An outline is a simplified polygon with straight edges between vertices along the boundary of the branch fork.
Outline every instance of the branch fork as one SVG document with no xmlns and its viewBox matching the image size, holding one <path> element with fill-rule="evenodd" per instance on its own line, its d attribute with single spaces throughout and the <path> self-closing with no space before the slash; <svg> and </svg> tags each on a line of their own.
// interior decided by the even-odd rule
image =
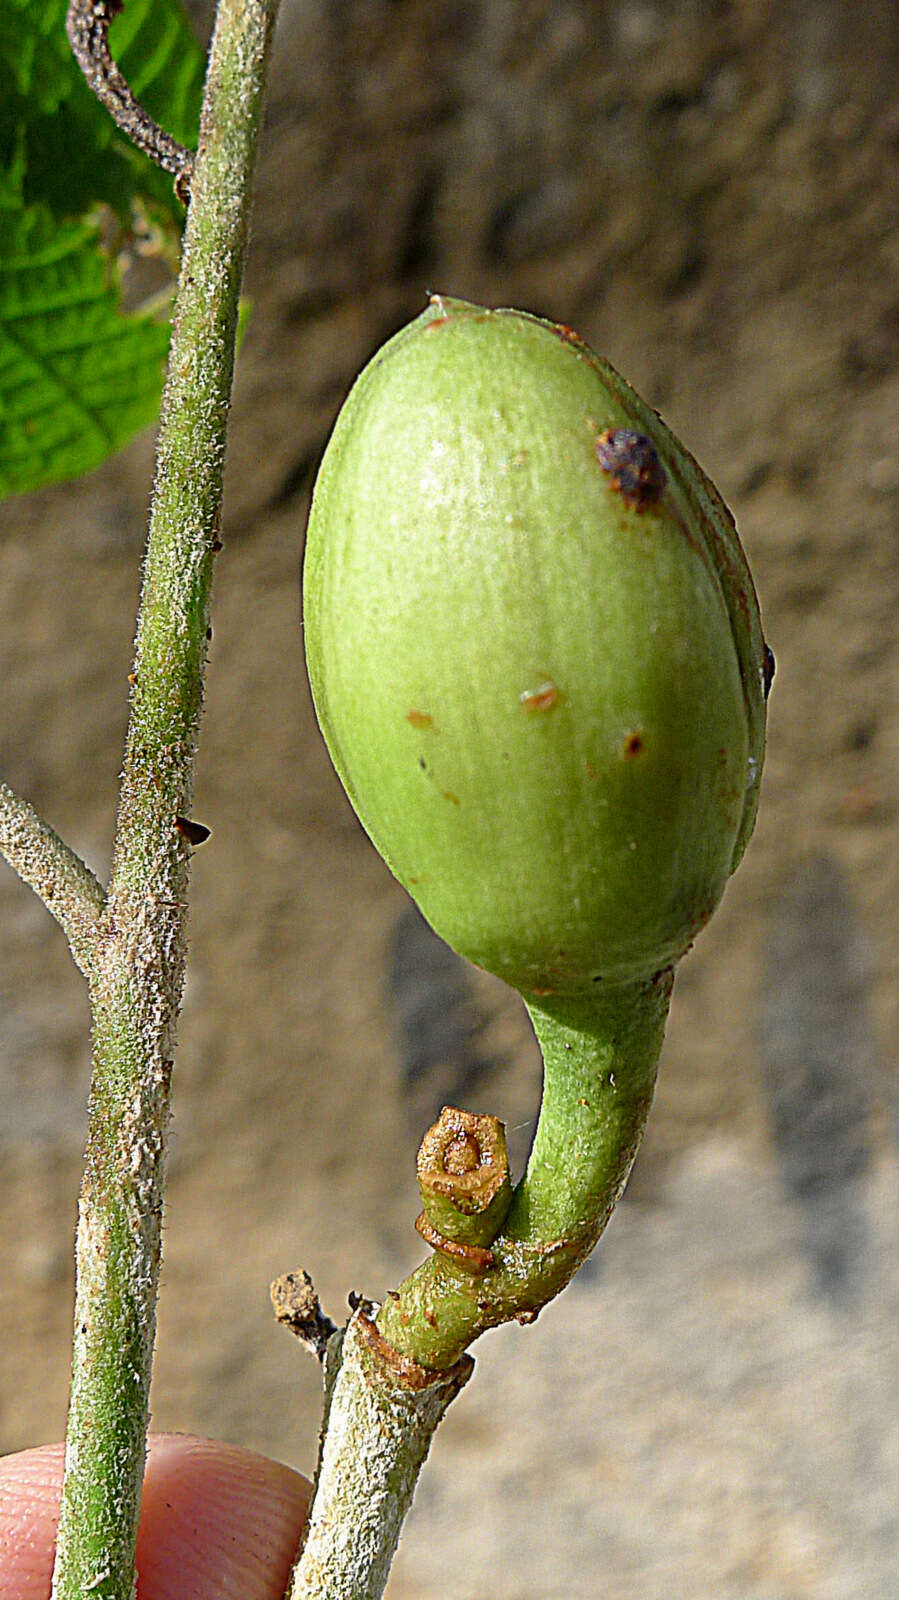
<svg viewBox="0 0 899 1600">
<path fill-rule="evenodd" d="M 527 1173 L 512 1192 L 502 1123 L 447 1106 L 423 1139 L 416 1165 L 424 1212 L 416 1225 L 435 1253 L 387 1296 L 374 1317 L 366 1304 L 357 1309 L 344 1334 L 334 1335 L 327 1344 L 325 1422 L 309 1528 L 286 1600 L 380 1600 L 402 1523 L 434 1429 L 471 1372 L 467 1346 L 489 1327 L 514 1320 L 525 1326 L 563 1289 L 597 1240 L 625 1183 L 649 1110 L 673 979 L 669 971 L 647 982 L 605 986 L 595 995 L 532 1003 L 531 1012 L 544 1056 L 545 1078 L 540 1118 Z"/>
<path fill-rule="evenodd" d="M 73 50 L 91 87 L 135 143 L 191 191 L 161 419 L 111 881 L 108 892 L 28 802 L 0 784 L 0 852 L 43 900 L 67 936 L 75 961 L 89 981 L 93 1026 L 93 1060 L 86 1159 L 79 1209 L 73 1376 L 52 1600 L 133 1600 L 135 1550 L 145 1452 L 161 1243 L 162 1199 L 172 1059 L 184 974 L 187 875 L 190 852 L 209 831 L 190 817 L 197 733 L 202 703 L 213 565 L 219 541 L 225 444 L 240 290 L 268 56 L 278 0 L 219 0 L 205 88 L 198 159 L 163 132 L 138 104 L 108 52 L 108 28 L 121 0 L 72 0 L 67 24 Z"/>
</svg>

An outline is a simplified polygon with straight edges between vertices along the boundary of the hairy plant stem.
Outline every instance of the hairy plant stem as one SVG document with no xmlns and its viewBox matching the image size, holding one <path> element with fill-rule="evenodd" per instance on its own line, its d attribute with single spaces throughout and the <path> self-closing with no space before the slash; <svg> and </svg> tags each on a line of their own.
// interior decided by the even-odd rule
<svg viewBox="0 0 899 1600">
<path fill-rule="evenodd" d="M 63 929 L 77 965 L 89 980 L 95 975 L 99 951 L 101 918 L 105 909 L 105 891 L 86 865 L 40 816 L 30 804 L 0 781 L 0 852 L 19 875 L 38 895 Z"/>
<path fill-rule="evenodd" d="M 465 1356 L 448 1372 L 436 1374 L 396 1358 L 364 1311 L 357 1310 L 346 1328 L 330 1339 L 325 1362 L 325 1410 L 315 1496 L 300 1557 L 288 1593 L 288 1600 L 380 1600 L 418 1478 L 434 1433 L 449 1404 L 468 1380 L 474 1364 Z"/>
<path fill-rule="evenodd" d="M 53 1600 L 133 1600 L 134 1556 L 144 1459 L 160 1250 L 163 1175 L 172 1053 L 182 987 L 189 847 L 175 820 L 189 811 L 203 686 L 211 582 L 219 535 L 226 425 L 233 371 L 234 342 L 269 44 L 278 0 L 220 0 L 208 68 L 197 160 L 186 227 L 167 381 L 163 401 L 112 876 L 89 980 L 93 1013 L 93 1067 L 86 1162 L 79 1208 L 74 1363 L 60 1524 L 53 1581 Z"/>
<path fill-rule="evenodd" d="M 332 1344 L 328 1388 L 328 1420 L 306 1541 L 295 1570 L 288 1600 L 380 1600 L 400 1525 L 385 1524 L 378 1544 L 364 1509 L 383 1484 L 402 1484 L 404 1515 L 431 1437 L 452 1395 L 446 1388 L 471 1341 L 488 1328 L 513 1319 L 527 1323 L 563 1289 L 596 1242 L 626 1182 L 649 1112 L 674 977 L 668 970 L 649 982 L 601 986 L 591 995 L 533 1000 L 528 1005 L 544 1056 L 544 1090 L 540 1118 L 527 1172 L 517 1189 L 500 1235 L 490 1243 L 494 1264 L 481 1274 L 439 1250 L 387 1298 L 376 1317 L 382 1358 L 375 1369 L 370 1360 L 348 1359 Z M 367 1423 L 390 1394 L 393 1419 L 403 1416 L 409 1393 L 428 1394 L 445 1400 L 400 1426 Z"/>
</svg>

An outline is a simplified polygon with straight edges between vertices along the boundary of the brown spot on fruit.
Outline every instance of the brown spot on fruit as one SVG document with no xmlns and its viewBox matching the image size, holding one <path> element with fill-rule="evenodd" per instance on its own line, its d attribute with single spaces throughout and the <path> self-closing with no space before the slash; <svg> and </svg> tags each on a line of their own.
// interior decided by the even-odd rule
<svg viewBox="0 0 899 1600">
<path fill-rule="evenodd" d="M 458 796 L 452 792 L 448 791 L 441 791 L 443 798 L 459 807 L 461 802 Z"/>
<path fill-rule="evenodd" d="M 519 703 L 524 711 L 530 713 L 536 713 L 548 711 L 557 704 L 559 697 L 559 691 L 557 687 L 551 680 L 547 680 L 534 689 L 523 691 L 519 697 Z"/>
<path fill-rule="evenodd" d="M 563 323 L 558 323 L 554 325 L 553 330 L 564 343 L 570 344 L 581 348 L 585 348 L 584 339 L 570 326 Z"/>
<path fill-rule="evenodd" d="M 406 715 L 406 719 L 414 728 L 421 729 L 431 729 L 433 726 L 433 717 L 428 713 L 414 708 L 410 708 Z"/>
<path fill-rule="evenodd" d="M 626 760 L 641 754 L 644 749 L 644 742 L 642 734 L 638 731 L 632 731 L 626 738 L 622 747 L 622 754 Z"/>
<path fill-rule="evenodd" d="M 628 428 L 609 429 L 600 434 L 595 445 L 595 453 L 600 466 L 611 480 L 611 485 L 621 496 L 626 505 L 639 512 L 658 502 L 664 491 L 667 480 L 666 474 L 652 441 L 645 435 Z"/>
</svg>

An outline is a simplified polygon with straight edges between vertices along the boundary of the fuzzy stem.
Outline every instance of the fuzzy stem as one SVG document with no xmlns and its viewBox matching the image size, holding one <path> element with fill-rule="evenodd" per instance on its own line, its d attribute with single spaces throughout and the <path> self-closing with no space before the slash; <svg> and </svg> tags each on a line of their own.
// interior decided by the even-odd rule
<svg viewBox="0 0 899 1600">
<path fill-rule="evenodd" d="M 233 369 L 235 333 L 268 50 L 278 0 L 220 0 L 205 89 L 198 156 L 187 222 L 157 454 L 157 467 L 136 644 L 134 683 L 114 856 L 100 958 L 91 982 L 94 1052 L 87 1153 L 79 1210 L 74 1364 L 62 1504 L 53 1585 L 53 1600 L 132 1600 L 160 1252 L 163 1171 L 172 1049 L 183 980 L 188 845 L 175 820 L 189 812 L 205 662 L 209 599 L 219 531 L 226 425 Z"/>
<path fill-rule="evenodd" d="M 15 794 L 7 785 L 0 783 L 0 852 L 19 875 L 36 893 L 63 929 L 76 963 L 90 980 L 96 971 L 99 949 L 101 919 L 105 908 L 105 891 L 80 857 L 57 835 L 28 802 Z"/>
<path fill-rule="evenodd" d="M 382 1334 L 400 1353 L 435 1371 L 451 1366 L 473 1340 L 488 1328 L 513 1319 L 528 1322 L 564 1287 L 595 1244 L 626 1182 L 648 1116 L 674 976 L 668 971 L 651 982 L 601 986 L 595 994 L 528 1001 L 544 1060 L 544 1090 L 539 1123 L 526 1175 L 517 1188 L 503 1231 L 491 1246 L 495 1263 L 482 1278 L 474 1278 L 439 1252 L 418 1268 L 382 1306 L 377 1322 Z"/>
<path fill-rule="evenodd" d="M 288 1592 L 288 1600 L 380 1600 L 417 1479 L 440 1419 L 471 1373 L 474 1364 L 465 1356 L 451 1371 L 437 1375 L 400 1359 L 382 1340 L 364 1312 L 357 1312 L 344 1332 L 335 1335 L 327 1349 L 325 1418 L 315 1496 L 305 1539 Z"/>
</svg>

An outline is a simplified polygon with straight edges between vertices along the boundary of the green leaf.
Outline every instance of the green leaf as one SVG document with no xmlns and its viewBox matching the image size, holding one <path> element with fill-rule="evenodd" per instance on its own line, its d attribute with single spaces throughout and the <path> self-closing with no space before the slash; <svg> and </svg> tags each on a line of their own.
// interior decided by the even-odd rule
<svg viewBox="0 0 899 1600">
<path fill-rule="evenodd" d="M 46 207 L 31 206 L 25 212 L 0 214 L 0 496 L 23 492 L 88 471 L 124 445 L 135 432 L 152 421 L 157 410 L 170 330 L 146 317 L 121 315 L 107 265 L 97 245 L 95 228 L 84 222 L 58 222 Z"/>
<path fill-rule="evenodd" d="M 196 144 L 205 65 L 205 58 L 197 42 L 186 14 L 173 0 L 127 0 L 127 4 L 113 23 L 110 32 L 111 51 L 136 96 L 154 118 L 178 141 L 192 147 Z"/>
<path fill-rule="evenodd" d="M 169 328 L 120 308 L 120 273 L 113 257 L 128 247 L 136 218 L 149 219 L 163 258 L 175 259 L 183 214 L 171 180 L 130 144 L 89 90 L 73 58 L 65 32 L 66 0 L 0 0 L 0 495 L 19 492 L 92 469 L 155 417 L 160 393 Z M 140 102 L 179 141 L 191 147 L 196 143 L 205 59 L 179 0 L 129 0 L 111 28 L 110 49 Z M 106 206 L 119 221 L 114 247 L 103 243 L 115 230 L 98 226 L 98 208 Z"/>
</svg>

